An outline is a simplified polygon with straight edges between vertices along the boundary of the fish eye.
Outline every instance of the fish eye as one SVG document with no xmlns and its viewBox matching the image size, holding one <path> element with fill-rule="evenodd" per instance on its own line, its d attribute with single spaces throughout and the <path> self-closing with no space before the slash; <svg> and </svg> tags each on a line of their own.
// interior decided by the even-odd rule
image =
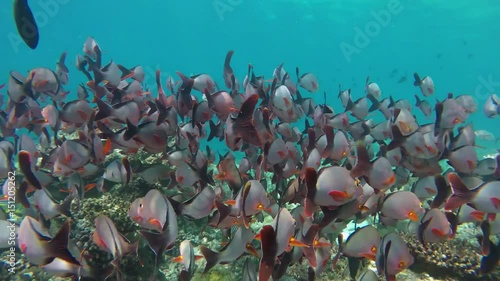
<svg viewBox="0 0 500 281">
<path fill-rule="evenodd" d="M 371 251 L 372 253 L 376 253 L 377 251 L 377 247 L 376 246 L 372 246 Z"/>
<path fill-rule="evenodd" d="M 398 265 L 400 269 L 401 268 L 405 268 L 406 263 L 404 261 L 400 261 Z"/>
<path fill-rule="evenodd" d="M 143 208 L 143 204 L 141 202 L 139 205 L 140 208 Z"/>
</svg>

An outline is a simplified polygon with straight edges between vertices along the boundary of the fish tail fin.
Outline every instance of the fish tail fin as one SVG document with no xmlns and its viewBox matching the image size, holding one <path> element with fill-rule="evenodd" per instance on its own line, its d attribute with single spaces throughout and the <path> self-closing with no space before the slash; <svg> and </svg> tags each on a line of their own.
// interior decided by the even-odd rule
<svg viewBox="0 0 500 281">
<path fill-rule="evenodd" d="M 489 220 L 483 220 L 482 224 L 481 222 L 481 227 L 482 233 L 484 238 L 481 244 L 482 254 L 484 256 L 488 256 L 490 252 L 490 245 L 491 241 L 489 239 L 491 232 L 491 227 L 488 221 Z"/>
<path fill-rule="evenodd" d="M 94 102 L 97 104 L 98 108 L 98 110 L 95 116 L 94 121 L 98 121 L 103 119 L 106 118 L 111 115 L 112 111 L 112 108 L 107 104 L 103 101 L 97 97 L 94 97 L 93 103 Z"/>
<path fill-rule="evenodd" d="M 127 119 L 127 128 L 125 132 L 124 133 L 123 137 L 125 141 L 126 141 L 130 140 L 133 136 L 137 135 L 139 131 L 139 129 L 136 125 L 132 124 L 128 118 Z"/>
<path fill-rule="evenodd" d="M 121 72 L 122 72 L 121 79 L 122 80 L 129 78 L 133 76 L 134 72 L 128 69 L 122 65 L 119 64 L 117 65 Z"/>
<path fill-rule="evenodd" d="M 483 256 L 481 260 L 479 273 L 482 275 L 488 274 L 494 270 L 500 260 L 500 250 L 499 245 L 495 245 L 488 237 L 477 236 L 479 244 L 483 245 L 484 240 L 488 240 L 487 244 L 489 245 L 489 253 L 487 256 Z"/>
<path fill-rule="evenodd" d="M 182 215 L 183 207 L 184 209 L 184 204 L 181 202 L 177 201 L 172 198 L 169 198 L 168 200 L 172 206 L 172 207 L 174 211 L 178 216 Z"/>
<path fill-rule="evenodd" d="M 203 273 L 205 273 L 207 272 L 216 265 L 218 264 L 219 255 L 220 254 L 214 251 L 213 251 L 207 247 L 200 244 L 199 249 L 201 253 L 204 257 L 206 261 L 206 265 L 204 270 Z"/>
<path fill-rule="evenodd" d="M 209 106 L 209 108 L 212 108 L 213 106 L 213 98 L 210 93 L 208 89 L 206 88 L 204 88 L 203 93 L 206 98 L 207 102 Z"/>
<path fill-rule="evenodd" d="M 493 172 L 493 176 L 497 178 L 500 177 L 500 154 L 496 156 L 496 161 L 497 167 L 494 173 Z"/>
<path fill-rule="evenodd" d="M 308 137 L 308 145 L 306 148 L 307 154 L 308 154 L 315 148 L 316 144 L 316 135 L 315 131 L 312 127 L 310 128 L 309 128 L 307 133 Z M 307 158 L 307 155 L 304 155 L 304 158 Z"/>
<path fill-rule="evenodd" d="M 451 193 L 451 189 L 449 185 L 447 183 L 445 179 L 442 175 L 438 174 L 435 178 L 435 184 L 437 188 L 437 194 L 431 204 L 431 208 L 439 208 L 449 196 Z"/>
<path fill-rule="evenodd" d="M 416 100 L 416 102 L 415 106 L 419 106 L 421 102 L 420 97 L 419 99 L 418 95 L 415 94 L 414 96 Z"/>
<path fill-rule="evenodd" d="M 170 181 L 167 188 L 169 190 L 173 188 L 178 185 L 176 178 L 175 173 L 174 171 L 170 171 L 169 174 Z"/>
<path fill-rule="evenodd" d="M 475 195 L 474 191 L 469 190 L 465 185 L 458 175 L 454 173 L 450 173 L 448 176 L 448 180 L 453 190 L 453 194 L 447 201 L 445 205 L 445 210 L 453 210 L 471 201 Z"/>
<path fill-rule="evenodd" d="M 21 203 L 26 209 L 30 208 L 30 204 L 26 194 L 28 188 L 28 184 L 26 181 L 22 181 L 19 187 L 16 191 L 16 198 L 17 202 Z"/>
<path fill-rule="evenodd" d="M 419 75 L 417 75 L 419 74 L 415 72 L 414 75 L 414 86 L 420 86 L 422 85 L 422 81 Z"/>
<path fill-rule="evenodd" d="M 56 207 L 59 212 L 63 215 L 74 220 L 74 219 L 71 212 L 71 204 L 74 197 L 73 195 L 68 195 L 63 201 L 63 202 Z"/>
<path fill-rule="evenodd" d="M 404 137 L 399 129 L 396 125 L 392 125 L 391 127 L 392 135 L 393 136 L 392 140 L 387 147 L 387 151 L 392 150 L 398 147 L 402 146 L 403 142 L 405 141 L 405 137 Z"/>
<path fill-rule="evenodd" d="M 21 171 L 25 177 L 26 181 L 32 185 L 34 187 L 39 190 L 43 188 L 41 184 L 33 172 L 31 168 L 31 155 L 28 151 L 24 150 L 23 150 L 18 153 L 18 159 L 19 167 Z"/>
<path fill-rule="evenodd" d="M 96 67 L 98 66 L 94 66 L 92 70 L 94 74 L 94 78 L 95 84 L 98 84 L 104 80 L 105 80 L 104 74 L 101 70 Z"/>
<path fill-rule="evenodd" d="M 176 72 L 182 81 L 182 83 L 185 83 L 187 85 L 193 85 L 194 83 L 194 79 L 191 78 L 178 71 Z"/>
<path fill-rule="evenodd" d="M 258 147 L 262 146 L 261 140 L 253 122 L 253 116 L 255 108 L 259 98 L 258 94 L 254 94 L 248 98 L 242 105 L 239 113 L 234 123 L 234 127 L 235 133 L 239 134 L 243 140 Z"/>
<path fill-rule="evenodd" d="M 312 217 L 312 216 L 316 210 L 317 206 L 314 200 L 316 193 L 317 176 L 317 172 L 312 168 L 308 168 L 306 169 L 305 178 L 307 190 L 307 195 L 305 199 L 304 200 L 304 212 L 307 217 Z"/>
<path fill-rule="evenodd" d="M 153 251 L 157 256 L 161 255 L 163 251 L 167 248 L 167 240 L 169 240 L 166 233 L 169 233 L 167 232 L 158 233 L 147 231 L 142 230 L 138 232 L 146 239 L 146 240 L 148 244 Z M 138 240 L 136 243 L 139 242 Z"/>
<path fill-rule="evenodd" d="M 308 132 L 309 128 L 312 128 L 311 124 L 310 124 L 308 119 L 306 117 L 304 125 L 305 129 L 302 132 L 302 134 L 306 134 Z"/>
<path fill-rule="evenodd" d="M 372 95 L 370 94 L 368 94 L 367 97 L 372 103 L 372 104 L 369 109 L 369 110 L 367 111 L 372 112 L 376 110 L 379 109 L 380 102 Z"/>
<path fill-rule="evenodd" d="M 352 109 L 354 106 L 355 105 L 351 98 L 350 96 L 346 105 L 344 113 L 345 112 L 346 112 Z"/>
<path fill-rule="evenodd" d="M 356 148 L 357 160 L 355 166 L 351 169 L 350 173 L 353 178 L 366 175 L 371 168 L 371 165 L 367 149 L 366 148 L 365 143 L 362 141 L 358 141 L 355 146 Z"/>
<path fill-rule="evenodd" d="M 234 50 L 229 50 L 227 54 L 226 55 L 224 63 L 224 67 L 226 68 L 230 68 L 230 64 L 232 57 L 234 53 Z"/>
<path fill-rule="evenodd" d="M 158 118 L 156 124 L 158 126 L 166 120 L 168 116 L 168 111 L 167 107 L 164 106 L 162 102 L 161 102 L 157 99 L 155 99 L 155 104 L 158 111 Z"/>
<path fill-rule="evenodd" d="M 103 123 L 101 122 L 97 122 L 97 126 L 98 128 L 102 133 L 101 139 L 113 139 L 113 137 L 112 136 L 116 135 L 115 134 L 112 130 Z"/>
<path fill-rule="evenodd" d="M 62 259 L 66 261 L 76 265 L 80 264 L 76 258 L 70 253 L 68 249 L 68 245 L 70 230 L 70 221 L 68 218 L 56 235 L 54 236 L 52 240 L 48 242 L 46 250 L 50 256 Z"/>
<path fill-rule="evenodd" d="M 333 148 L 334 134 L 333 127 L 329 125 L 325 125 L 323 128 L 323 130 L 326 136 L 327 142 L 327 144 L 324 149 L 322 155 L 323 158 L 327 158 L 330 154 L 330 153 Z"/>
<path fill-rule="evenodd" d="M 231 212 L 231 206 L 228 206 L 218 201 L 215 201 L 215 204 L 217 209 L 219 213 L 219 218 L 217 224 L 217 225 L 227 217 Z"/>
<path fill-rule="evenodd" d="M 209 120 L 210 133 L 209 134 L 207 141 L 211 141 L 216 135 L 217 131 L 217 125 L 211 120 Z"/>
<path fill-rule="evenodd" d="M 421 223 L 418 227 L 417 233 L 417 237 L 420 243 L 425 247 L 426 247 L 424 233 L 426 229 L 430 223 L 432 219 L 432 217 L 427 220 Z"/>
<path fill-rule="evenodd" d="M 137 241 L 133 243 L 127 243 L 126 245 L 125 253 L 129 254 L 133 254 L 137 256 L 138 256 L 138 250 L 140 239 L 137 239 Z"/>
<path fill-rule="evenodd" d="M 440 129 L 439 125 L 441 121 L 441 117 L 444 107 L 443 108 L 443 103 L 439 102 L 437 102 L 435 106 L 436 115 L 435 128 L 436 129 Z M 435 130 L 435 136 L 441 131 L 439 130 Z"/>
</svg>

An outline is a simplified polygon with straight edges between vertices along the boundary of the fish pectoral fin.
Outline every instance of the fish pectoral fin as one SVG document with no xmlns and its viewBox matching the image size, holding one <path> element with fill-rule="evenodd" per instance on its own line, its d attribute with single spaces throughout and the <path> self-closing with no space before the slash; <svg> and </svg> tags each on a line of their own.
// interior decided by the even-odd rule
<svg viewBox="0 0 500 281">
<path fill-rule="evenodd" d="M 490 199 L 493 204 L 497 210 L 500 210 L 500 198 L 496 197 L 491 197 Z"/>
<path fill-rule="evenodd" d="M 376 259 L 375 255 L 371 253 L 364 253 L 359 255 L 361 256 L 372 261 L 375 261 Z"/>
<path fill-rule="evenodd" d="M 163 228 L 163 225 L 162 224 L 158 219 L 154 218 L 150 218 L 149 217 L 148 222 L 156 227 L 158 227 L 158 228 L 160 232 Z"/>
<path fill-rule="evenodd" d="M 179 263 L 183 261 L 183 256 L 181 255 L 179 256 L 178 256 L 172 259 L 173 262 Z"/>
<path fill-rule="evenodd" d="M 289 246 L 300 247 L 308 247 L 310 246 L 306 244 L 300 241 L 299 241 L 292 237 L 293 238 L 290 238 L 289 242 Z"/>
<path fill-rule="evenodd" d="M 96 186 L 96 183 L 93 183 L 89 184 L 84 187 L 84 191 L 86 192 L 90 190 Z"/>
<path fill-rule="evenodd" d="M 432 228 L 432 230 L 431 230 L 434 235 L 441 237 L 446 237 L 447 235 L 447 233 L 443 232 L 443 231 L 436 228 Z"/>
<path fill-rule="evenodd" d="M 345 191 L 332 190 L 327 193 L 336 201 L 343 201 L 350 197 L 349 196 Z"/>
<path fill-rule="evenodd" d="M 224 202 L 225 204 L 231 206 L 235 206 L 236 204 L 236 200 L 228 200 Z"/>
<path fill-rule="evenodd" d="M 435 190 L 431 188 L 427 187 L 424 189 L 428 192 L 427 193 L 434 195 L 437 193 L 436 190 Z"/>
<path fill-rule="evenodd" d="M 470 215 L 472 215 L 470 216 L 478 221 L 482 221 L 484 219 L 485 213 L 480 211 L 475 210 L 473 211 L 472 211 Z"/>
</svg>

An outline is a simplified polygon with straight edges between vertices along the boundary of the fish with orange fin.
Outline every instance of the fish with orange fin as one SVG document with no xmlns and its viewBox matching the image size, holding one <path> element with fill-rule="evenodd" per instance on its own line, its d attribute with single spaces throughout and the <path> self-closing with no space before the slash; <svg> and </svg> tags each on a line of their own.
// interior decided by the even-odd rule
<svg viewBox="0 0 500 281">
<path fill-rule="evenodd" d="M 35 175 L 33 174 L 31 160 L 31 156 L 29 152 L 23 150 L 18 153 L 18 159 L 19 167 L 25 178 L 28 183 L 35 188 L 39 190 L 43 188 L 42 187 L 39 181 Z"/>
<path fill-rule="evenodd" d="M 378 157 L 374 162 L 370 161 L 367 150 L 363 141 L 358 141 L 356 144 L 356 162 L 351 172 L 351 176 L 354 178 L 362 176 L 365 176 L 369 185 L 373 187 L 377 191 L 383 191 L 388 189 L 395 184 L 396 180 L 396 176 L 392 169 L 390 162 L 384 157 Z"/>
<path fill-rule="evenodd" d="M 458 175 L 454 173 L 448 173 L 448 180 L 452 188 L 453 192 L 452 196 L 446 201 L 445 208 L 447 210 L 453 210 L 465 204 L 468 204 L 477 210 L 487 213 L 500 213 L 500 181 L 492 181 L 483 183 L 473 189 L 469 189 Z"/>
<path fill-rule="evenodd" d="M 253 119 L 253 115 L 255 107 L 258 102 L 259 96 L 256 94 L 247 98 L 242 105 L 240 110 L 237 116 L 235 117 L 230 116 L 226 121 L 225 138 L 227 146 L 233 150 L 241 146 L 245 142 L 261 148 L 262 144 L 257 131 L 255 127 Z"/>
<path fill-rule="evenodd" d="M 40 222 L 29 216 L 23 217 L 23 219 L 18 229 L 18 246 L 21 251 L 28 259 L 32 264 L 43 265 L 49 263 L 55 258 L 59 258 L 74 264 L 79 265 L 79 262 L 75 258 L 68 250 L 68 244 L 70 229 L 70 220 L 66 221 L 55 236 L 53 236 L 44 228 Z"/>
<path fill-rule="evenodd" d="M 155 230 L 161 232 L 165 225 L 167 221 L 167 212 L 169 207 L 169 203 L 161 192 L 155 189 L 151 189 L 144 197 L 138 198 L 132 202 L 128 211 L 129 217 L 143 228 L 151 230 Z"/>
<path fill-rule="evenodd" d="M 36 190 L 34 194 L 34 203 L 35 209 L 39 211 L 45 219 L 52 219 L 61 215 L 71 218 L 73 218 L 70 210 L 72 201 L 74 197 L 73 195 L 68 195 L 63 201 L 59 203 L 55 201 L 50 193 L 45 189 Z"/>
<path fill-rule="evenodd" d="M 378 247 L 380 243 L 381 238 L 379 232 L 375 227 L 369 225 L 364 227 L 359 228 L 348 237 L 346 242 L 342 245 L 342 254 L 347 257 L 364 258 L 374 261 L 376 256 Z"/>
<path fill-rule="evenodd" d="M 249 223 L 246 216 L 251 216 L 256 214 L 262 211 L 270 212 L 270 208 L 271 203 L 267 195 L 266 189 L 264 187 L 259 181 L 253 180 L 249 180 L 245 185 L 240 191 L 235 199 L 236 203 L 234 207 L 237 211 L 242 216 L 245 228 L 249 228 Z"/>
<path fill-rule="evenodd" d="M 297 80 L 297 84 L 308 91 L 309 92 L 313 93 L 318 91 L 319 87 L 319 83 L 317 78 L 315 74 L 311 73 L 305 73 L 301 75 L 299 75 L 299 69 L 297 66 L 296 70 Z"/>
<path fill-rule="evenodd" d="M 185 240 L 181 242 L 179 247 L 180 255 L 172 260 L 181 264 L 182 268 L 179 274 L 179 281 L 187 281 L 191 280 L 194 274 L 197 267 L 195 263 L 196 259 L 202 258 L 199 256 L 194 256 L 194 248 L 189 240 Z"/>
<path fill-rule="evenodd" d="M 95 229 L 92 235 L 92 240 L 100 249 L 109 253 L 113 256 L 113 260 L 111 263 L 117 271 L 117 278 L 120 278 L 121 274 L 119 268 L 119 262 L 124 256 L 132 254 L 137 254 L 139 240 L 132 244 L 127 241 L 122 234 L 118 232 L 115 225 L 110 218 L 105 215 L 101 214 L 95 218 Z"/>
<path fill-rule="evenodd" d="M 151 281 L 155 278 L 157 271 L 159 257 L 167 250 L 172 248 L 177 238 L 178 230 L 177 215 L 172 204 L 168 198 L 162 195 L 159 191 L 156 190 L 151 193 L 152 200 L 156 200 L 160 201 L 161 209 L 158 209 L 153 201 L 148 204 L 148 198 L 145 200 L 141 198 L 135 200 L 129 210 L 129 216 L 134 220 L 139 221 L 142 219 L 147 222 L 151 229 L 156 229 L 156 225 L 162 225 L 161 231 L 143 229 L 139 231 L 142 237 L 146 240 L 148 245 L 155 254 L 155 267 L 151 277 Z M 166 220 L 163 222 L 163 214 L 159 213 L 153 213 L 149 215 L 151 211 L 163 212 L 166 216 Z M 165 200 L 163 202 L 159 200 Z"/>
<path fill-rule="evenodd" d="M 227 154 L 225 158 L 221 158 L 217 166 L 219 173 L 215 177 L 216 180 L 224 180 L 228 184 L 230 188 L 234 193 L 238 192 L 243 184 L 243 181 L 241 177 L 240 171 L 236 165 L 234 157 L 230 157 L 230 154 Z"/>
<path fill-rule="evenodd" d="M 304 242 L 295 239 L 295 220 L 290 213 L 286 208 L 281 208 L 276 216 L 270 226 L 273 228 L 273 234 L 275 235 L 276 253 L 274 259 L 286 251 L 288 251 L 293 247 L 309 247 Z M 262 230 L 261 233 L 257 235 L 256 239 L 262 240 Z"/>
<path fill-rule="evenodd" d="M 386 195 L 382 202 L 382 206 L 380 210 L 382 216 L 388 218 L 396 220 L 400 220 L 409 219 L 413 221 L 419 221 L 419 214 L 422 214 L 423 212 L 422 204 L 418 198 L 415 194 L 409 191 L 398 191 Z"/>
<path fill-rule="evenodd" d="M 305 209 L 305 213 L 307 217 L 311 217 L 316 207 L 314 206 L 323 206 L 333 208 L 337 207 L 356 199 L 355 195 L 358 191 L 357 186 L 349 171 L 343 167 L 333 166 L 322 169 L 316 177 L 316 171 L 309 167 L 306 172 L 307 194 L 304 205 Z"/>
<path fill-rule="evenodd" d="M 426 214 L 422 217 L 421 222 L 418 229 L 418 238 L 420 242 L 424 245 L 427 243 L 434 243 L 444 241 L 451 238 L 454 234 L 450 224 L 445 213 L 438 209 L 434 208 L 426 212 Z"/>
<path fill-rule="evenodd" d="M 401 237 L 400 235 L 394 232 L 392 232 L 385 235 L 380 242 L 377 252 L 376 259 L 376 264 L 378 273 L 380 274 L 384 273 L 386 280 L 396 280 L 396 275 L 410 266 L 414 263 L 414 258 L 411 254 L 405 241 Z"/>
<path fill-rule="evenodd" d="M 249 249 L 247 246 L 254 238 L 254 234 L 251 229 L 248 229 L 244 227 L 239 227 L 235 233 L 231 240 L 224 248 L 217 252 L 214 251 L 205 246 L 201 245 L 199 246 L 199 250 L 205 258 L 207 262 L 204 271 L 205 274 L 207 272 L 212 268 L 218 264 L 223 263 L 228 263 L 233 261 L 237 259 Z M 257 252 L 252 254 L 254 254 L 258 256 Z"/>
</svg>

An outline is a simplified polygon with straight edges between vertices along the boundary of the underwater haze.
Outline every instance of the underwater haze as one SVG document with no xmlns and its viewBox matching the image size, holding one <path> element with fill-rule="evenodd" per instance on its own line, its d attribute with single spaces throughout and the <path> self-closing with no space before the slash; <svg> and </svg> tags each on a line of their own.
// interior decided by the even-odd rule
<svg viewBox="0 0 500 281">
<path fill-rule="evenodd" d="M 9 219 L 17 222 L 15 248 L 4 247 L 8 237 L 0 235 L 0 276 L 0 280 L 64 280 L 56 276 L 86 277 L 83 280 L 127 280 L 262 280 L 347 280 L 495 280 L 499 277 L 500 243 L 500 126 L 500 0 L 140 0 L 28 0 L 41 36 L 36 49 L 28 48 L 16 29 L 12 1 L 0 2 L 0 109 L 0 181 L 6 178 L 0 203 L 0 227 Z M 60 79 L 67 74 L 56 62 L 65 51 L 69 82 Z M 16 187 L 15 204 L 6 200 L 9 180 Z M 134 66 L 143 66 L 144 78 L 133 76 Z M 416 102 L 415 97 L 429 103 L 428 114 Z M 243 79 L 254 72 L 257 77 L 251 83 Z M 14 267 L 8 253 L 15 253 L 17 262 Z M 159 75 L 163 90 L 158 89 L 155 75 Z M 57 91 L 42 90 L 56 83 Z M 387 97 L 410 104 L 388 102 Z M 203 84 L 205 92 L 192 86 Z M 2 216 L 11 207 L 17 211 Z M 78 57 L 84 68 L 77 70 Z M 78 95 L 85 88 L 90 95 Z M 134 84 L 136 92 L 126 92 Z M 171 76 L 175 83 L 168 89 Z"/>
<path fill-rule="evenodd" d="M 321 90 L 327 92 L 332 102 L 336 101 L 339 83 L 344 88 L 351 88 L 355 94 L 363 91 L 367 74 L 381 86 L 385 96 L 392 95 L 395 100 L 402 98 L 412 99 L 416 88 L 412 88 L 413 72 L 421 72 L 432 77 L 437 84 L 436 97 L 442 99 L 450 92 L 456 94 L 473 94 L 481 104 L 490 92 L 497 92 L 500 87 L 499 24 L 500 2 L 495 0 L 473 1 L 422 0 L 378 1 L 363 0 L 343 1 L 291 1 L 283 0 L 261 1 L 239 0 L 144 1 L 139 4 L 133 1 L 110 1 L 41 0 L 29 2 L 39 24 L 41 39 L 36 51 L 30 50 L 17 35 L 12 15 L 11 3 L 4 1 L 2 8 L 0 45 L 4 58 L 0 68 L 2 74 L 12 70 L 25 71 L 38 66 L 50 67 L 61 52 L 68 51 L 68 65 L 74 66 L 74 58 L 88 36 L 92 36 L 102 45 L 104 58 L 119 61 L 125 65 L 143 65 L 148 76 L 147 81 L 151 88 L 155 87 L 154 72 L 159 68 L 164 72 L 174 74 L 176 70 L 188 73 L 221 73 L 224 56 L 229 49 L 235 50 L 234 68 L 238 77 L 245 75 L 247 63 L 252 63 L 258 72 L 270 76 L 269 70 L 282 62 L 291 70 L 298 66 L 305 71 L 316 73 L 321 85 Z M 476 129 L 486 129 L 494 125 L 493 119 L 476 122 Z M 377 18 L 377 14 L 390 14 L 389 19 Z M 405 83 L 397 83 L 402 76 L 409 77 Z M 317 93 L 315 100 L 320 103 L 323 97 Z M 72 78 L 72 90 L 79 81 Z M 397 13 L 388 12 L 393 4 Z M 393 70 L 399 73 L 390 79 Z"/>
</svg>

